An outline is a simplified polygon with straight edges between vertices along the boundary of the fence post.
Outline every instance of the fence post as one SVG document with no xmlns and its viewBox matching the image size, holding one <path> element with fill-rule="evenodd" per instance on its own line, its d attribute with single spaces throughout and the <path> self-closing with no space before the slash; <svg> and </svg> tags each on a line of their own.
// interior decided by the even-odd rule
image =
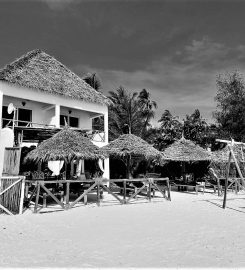
<svg viewBox="0 0 245 270">
<path fill-rule="evenodd" d="M 23 212 L 24 195 L 25 193 L 25 177 L 22 178 L 21 189 L 21 194 L 20 201 L 19 214 L 22 214 Z"/>
</svg>

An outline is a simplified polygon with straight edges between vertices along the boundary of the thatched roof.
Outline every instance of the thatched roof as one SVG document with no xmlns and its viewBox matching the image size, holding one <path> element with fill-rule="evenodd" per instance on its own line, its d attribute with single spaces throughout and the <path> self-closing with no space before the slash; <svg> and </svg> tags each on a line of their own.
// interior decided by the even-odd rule
<svg viewBox="0 0 245 270">
<path fill-rule="evenodd" d="M 226 163 L 228 162 L 229 154 L 229 149 L 227 145 L 223 148 L 223 149 L 212 152 L 212 162 L 219 163 Z M 239 161 L 245 161 L 245 156 L 244 149 L 242 153 L 241 146 L 235 144 L 233 147 L 233 151 L 238 162 Z M 231 161 L 233 162 L 233 158 Z"/>
<path fill-rule="evenodd" d="M 136 136 L 132 134 L 123 134 L 118 138 L 111 142 L 107 145 L 101 148 L 111 156 L 120 157 L 125 157 L 131 155 L 131 156 L 144 157 L 145 159 L 160 158 L 162 157 L 161 152 L 160 152 L 145 141 L 139 137 Z"/>
<path fill-rule="evenodd" d="M 81 134 L 74 130 L 70 129 L 66 127 L 49 139 L 45 140 L 26 156 L 25 160 L 41 161 L 58 160 L 64 160 L 69 163 L 73 158 L 80 159 L 97 159 L 101 158 L 104 159 L 107 155 L 96 146 L 87 138 L 82 136 Z"/>
<path fill-rule="evenodd" d="M 181 139 L 175 142 L 165 149 L 163 153 L 163 158 L 168 161 L 182 161 L 186 162 L 193 161 L 207 161 L 211 159 L 211 154 L 207 151 L 193 142 L 184 138 L 181 138 Z"/>
<path fill-rule="evenodd" d="M 78 76 L 65 66 L 58 61 L 53 57 L 38 49 L 29 52 L 5 67 L 0 72 L 0 80 L 37 90 L 47 93 L 85 101 L 88 102 L 98 103 L 108 105 L 110 104 L 109 99 L 99 92 L 94 89 Z"/>
</svg>

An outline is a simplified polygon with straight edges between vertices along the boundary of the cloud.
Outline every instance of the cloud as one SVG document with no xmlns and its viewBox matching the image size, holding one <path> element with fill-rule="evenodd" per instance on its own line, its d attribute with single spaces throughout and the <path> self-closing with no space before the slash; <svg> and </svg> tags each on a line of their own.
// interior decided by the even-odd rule
<svg viewBox="0 0 245 270">
<path fill-rule="evenodd" d="M 135 91 L 139 91 L 144 88 L 148 89 L 152 95 L 152 99 L 157 101 L 159 109 L 158 109 L 155 122 L 160 118 L 160 116 L 165 109 L 170 109 L 173 113 L 179 115 L 181 119 L 187 114 L 192 113 L 196 108 L 200 109 L 204 117 L 210 121 L 212 113 L 215 109 L 215 105 L 214 98 L 216 94 L 216 76 L 220 73 L 227 71 L 233 71 L 234 69 L 245 70 L 245 63 L 243 63 L 243 57 L 245 50 L 245 46 L 241 45 L 234 47 L 229 47 L 224 44 L 213 41 L 205 37 L 200 40 L 194 40 L 189 44 L 185 45 L 182 49 L 169 56 L 163 56 L 162 58 L 139 70 L 134 71 L 130 71 L 98 69 L 79 65 L 73 68 L 76 70 L 96 71 L 100 76 L 102 80 L 105 92 L 110 90 L 114 90 L 121 85 L 130 90 Z"/>
<path fill-rule="evenodd" d="M 66 9 L 71 3 L 75 3 L 77 1 L 73 0 L 42 0 L 40 1 L 46 3 L 49 8 L 54 11 L 57 11 Z"/>
</svg>

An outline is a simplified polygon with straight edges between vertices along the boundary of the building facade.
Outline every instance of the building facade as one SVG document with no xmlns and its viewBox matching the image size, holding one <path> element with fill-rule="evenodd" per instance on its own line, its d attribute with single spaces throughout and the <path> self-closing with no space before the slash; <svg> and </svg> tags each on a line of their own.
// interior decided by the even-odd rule
<svg viewBox="0 0 245 270">
<path fill-rule="evenodd" d="M 37 143 L 49 137 L 65 125 L 67 125 L 89 136 L 94 144 L 101 147 L 108 143 L 108 109 L 109 101 L 102 93 L 98 92 L 87 84 L 79 77 L 53 57 L 40 50 L 36 50 L 26 54 L 4 68 L 0 72 L 0 105 L 2 109 L 0 112 L 0 128 L 9 127 L 15 129 L 15 141 L 17 136 L 21 138 L 19 143 Z M 103 130 L 94 130 L 92 124 L 92 119 L 98 117 L 104 117 L 104 125 Z M 104 177 L 109 178 L 109 160 L 105 160 L 104 164 L 105 170 Z M 11 113 L 8 109 L 10 103 L 12 108 Z"/>
</svg>

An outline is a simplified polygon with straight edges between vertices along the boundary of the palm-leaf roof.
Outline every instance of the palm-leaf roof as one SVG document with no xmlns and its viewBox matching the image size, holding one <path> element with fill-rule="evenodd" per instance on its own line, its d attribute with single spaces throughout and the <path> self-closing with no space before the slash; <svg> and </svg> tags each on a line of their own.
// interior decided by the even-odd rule
<svg viewBox="0 0 245 270">
<path fill-rule="evenodd" d="M 29 52 L 5 67 L 0 72 L 0 80 L 13 84 L 33 89 L 47 93 L 85 101 L 88 102 L 110 105 L 110 100 L 101 93 L 95 90 L 82 79 L 53 57 L 38 49 Z"/>
<path fill-rule="evenodd" d="M 185 162 L 196 161 L 207 161 L 211 160 L 211 155 L 208 151 L 197 145 L 193 142 L 182 137 L 180 140 L 176 141 L 168 147 L 163 151 L 163 158 L 168 161 L 181 161 Z"/>
<path fill-rule="evenodd" d="M 145 159 L 160 158 L 162 157 L 161 152 L 160 152 L 141 138 L 132 134 L 123 134 L 116 139 L 105 146 L 101 148 L 111 156 L 120 157 L 133 156 L 144 157 Z"/>
<path fill-rule="evenodd" d="M 52 137 L 44 141 L 33 150 L 26 156 L 25 160 L 32 160 L 37 162 L 40 161 L 59 160 L 63 160 L 69 163 L 73 159 L 100 159 L 98 158 L 104 159 L 106 156 L 105 152 L 101 151 L 101 149 L 93 144 L 90 140 L 82 135 L 78 132 L 67 127 L 64 128 L 64 129 L 57 133 Z"/>
<path fill-rule="evenodd" d="M 212 152 L 212 162 L 219 163 L 226 163 L 228 162 L 229 154 L 230 151 L 227 144 L 223 149 Z M 245 161 L 245 156 L 244 149 L 240 146 L 235 144 L 232 148 L 233 150 L 233 152 L 238 162 L 239 161 Z M 233 159 L 230 161 L 233 162 Z"/>
</svg>

